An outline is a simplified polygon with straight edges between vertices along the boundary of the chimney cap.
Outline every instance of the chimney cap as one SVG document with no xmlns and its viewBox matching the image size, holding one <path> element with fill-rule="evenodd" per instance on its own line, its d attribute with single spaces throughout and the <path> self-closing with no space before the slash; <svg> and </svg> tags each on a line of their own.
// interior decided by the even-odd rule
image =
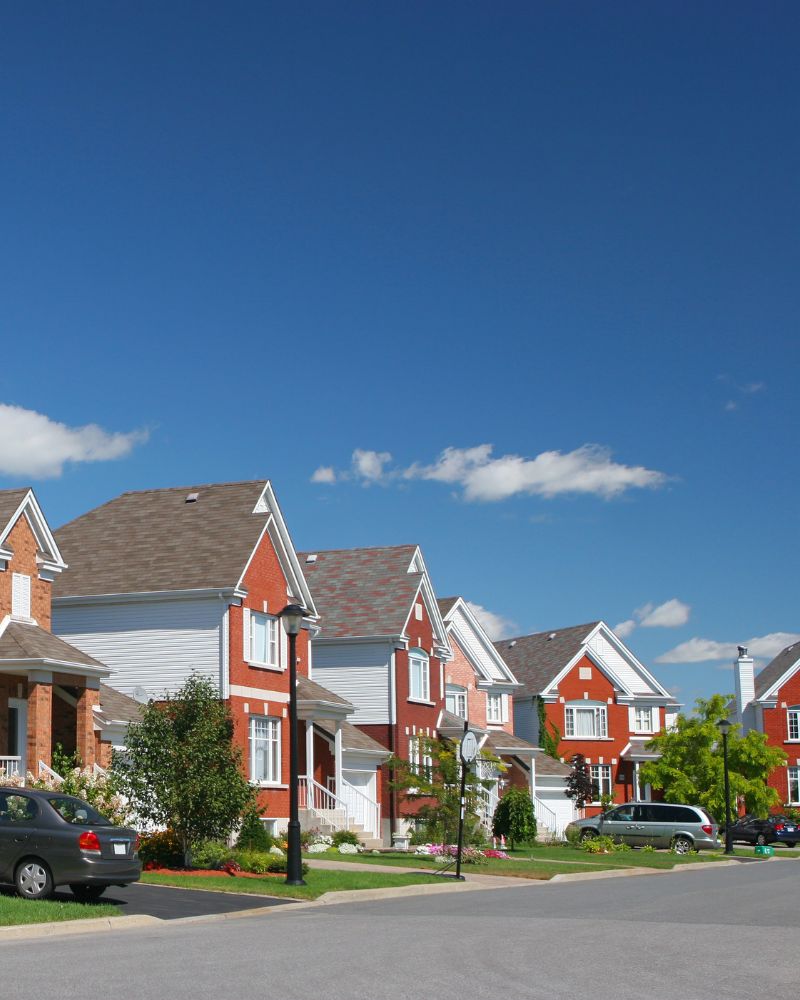
<svg viewBox="0 0 800 1000">
<path fill-rule="evenodd" d="M 748 656 L 748 648 L 742 645 L 738 645 L 738 654 L 739 658 L 746 657 Z"/>
</svg>

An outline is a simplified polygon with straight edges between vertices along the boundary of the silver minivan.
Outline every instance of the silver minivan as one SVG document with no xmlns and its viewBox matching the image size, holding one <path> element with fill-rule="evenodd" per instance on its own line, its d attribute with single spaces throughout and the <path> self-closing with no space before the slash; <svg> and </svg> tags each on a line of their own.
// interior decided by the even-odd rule
<svg viewBox="0 0 800 1000">
<path fill-rule="evenodd" d="M 670 848 L 680 855 L 693 850 L 712 850 L 721 848 L 717 825 L 702 808 L 695 806 L 655 802 L 634 802 L 618 806 L 602 814 L 573 822 L 570 826 L 579 830 L 581 840 L 600 835 L 605 835 L 634 847 L 649 845 L 659 848 Z"/>
</svg>

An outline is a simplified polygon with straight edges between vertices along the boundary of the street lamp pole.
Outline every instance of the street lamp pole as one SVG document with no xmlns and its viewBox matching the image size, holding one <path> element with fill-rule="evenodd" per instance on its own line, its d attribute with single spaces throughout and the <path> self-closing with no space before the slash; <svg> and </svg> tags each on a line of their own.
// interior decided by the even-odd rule
<svg viewBox="0 0 800 1000">
<path fill-rule="evenodd" d="M 285 880 L 287 885 L 298 886 L 306 884 L 302 876 L 302 865 L 299 814 L 299 773 L 297 697 L 296 640 L 302 626 L 303 618 L 307 613 L 301 605 L 292 604 L 285 607 L 280 614 L 283 626 L 289 641 L 289 707 L 290 741 L 289 818 L 287 838 L 287 875 Z"/>
<path fill-rule="evenodd" d="M 725 855 L 734 855 L 731 817 L 731 804 L 728 753 L 728 735 L 732 725 L 728 719 L 720 719 L 716 724 L 722 736 L 723 748 L 724 787 L 725 805 Z"/>
</svg>

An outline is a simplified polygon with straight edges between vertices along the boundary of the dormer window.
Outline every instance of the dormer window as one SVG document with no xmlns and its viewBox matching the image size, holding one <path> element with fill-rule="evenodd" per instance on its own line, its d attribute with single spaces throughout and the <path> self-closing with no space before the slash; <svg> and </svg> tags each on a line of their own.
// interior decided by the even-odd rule
<svg viewBox="0 0 800 1000">
<path fill-rule="evenodd" d="M 12 606 L 11 611 L 12 617 L 29 619 L 31 616 L 31 577 L 24 574 L 12 573 Z"/>
</svg>

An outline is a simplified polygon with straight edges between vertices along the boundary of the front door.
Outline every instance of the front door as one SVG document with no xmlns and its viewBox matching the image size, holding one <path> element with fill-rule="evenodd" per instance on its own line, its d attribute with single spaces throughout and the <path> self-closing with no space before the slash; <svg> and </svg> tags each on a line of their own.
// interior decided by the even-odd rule
<svg viewBox="0 0 800 1000">
<path fill-rule="evenodd" d="M 27 753 L 27 701 L 23 699 L 8 698 L 8 755 L 20 758 L 19 772 L 23 777 L 26 773 L 27 767 L 26 759 Z"/>
</svg>

